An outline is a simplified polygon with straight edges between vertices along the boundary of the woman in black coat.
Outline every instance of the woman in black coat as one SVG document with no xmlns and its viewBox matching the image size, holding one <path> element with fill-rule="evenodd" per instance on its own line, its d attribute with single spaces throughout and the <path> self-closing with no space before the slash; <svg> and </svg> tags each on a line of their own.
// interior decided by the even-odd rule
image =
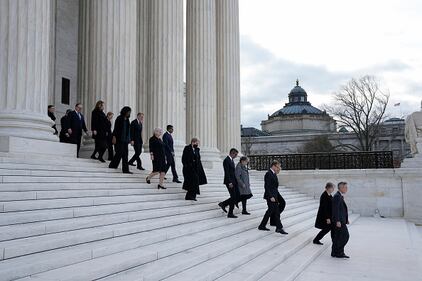
<svg viewBox="0 0 422 281">
<path fill-rule="evenodd" d="M 325 187 L 325 191 L 322 194 L 320 198 L 320 203 L 315 223 L 315 227 L 321 230 L 314 239 L 313 242 L 314 244 L 323 245 L 320 241 L 332 228 L 331 224 L 332 210 L 332 198 L 331 194 L 334 190 L 334 186 L 332 182 L 328 182 Z"/>
<path fill-rule="evenodd" d="M 111 161 L 112 161 L 114 154 L 112 139 L 112 121 L 114 114 L 113 112 L 108 112 L 107 115 L 107 142 L 108 156 L 108 160 Z"/>
<path fill-rule="evenodd" d="M 196 197 L 200 192 L 199 186 L 202 185 L 207 184 L 207 180 L 201 161 L 199 145 L 199 141 L 197 138 L 193 138 L 190 145 L 185 146 L 182 156 L 183 172 L 184 180 L 183 185 L 183 189 L 187 191 L 185 198 L 185 200 L 192 200 L 196 201 Z"/>
<path fill-rule="evenodd" d="M 107 147 L 107 135 L 108 129 L 107 118 L 104 112 L 104 102 L 100 100 L 101 101 L 97 101 L 95 108 L 92 112 L 91 119 L 91 126 L 92 136 L 95 141 L 95 148 L 93 153 L 91 156 L 92 159 L 97 159 L 102 162 L 106 162 L 104 161 L 103 156 Z M 98 151 L 98 158 L 95 156 Z"/>
<path fill-rule="evenodd" d="M 67 109 L 65 114 L 60 120 L 61 127 L 59 136 L 60 142 L 65 143 L 70 143 L 70 135 L 68 132 L 68 131 L 70 124 L 69 115 L 72 111 L 71 109 Z"/>
<path fill-rule="evenodd" d="M 165 146 L 161 138 L 163 130 L 160 128 L 154 128 L 154 134 L 149 140 L 149 146 L 150 154 L 153 166 L 152 172 L 147 176 L 146 181 L 149 185 L 151 180 L 155 175 L 159 175 L 159 180 L 158 189 L 166 189 L 163 184 L 166 171 L 166 163 L 165 150 Z"/>
</svg>

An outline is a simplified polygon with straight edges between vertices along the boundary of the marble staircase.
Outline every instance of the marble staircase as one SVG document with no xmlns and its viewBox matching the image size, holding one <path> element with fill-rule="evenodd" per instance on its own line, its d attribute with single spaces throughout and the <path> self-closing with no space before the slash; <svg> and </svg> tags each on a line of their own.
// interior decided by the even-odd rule
<svg viewBox="0 0 422 281">
<path fill-rule="evenodd" d="M 281 187 L 280 191 L 288 203 L 282 219 L 290 235 L 284 236 L 271 232 L 258 231 L 257 227 L 267 207 L 263 198 L 263 173 L 251 171 L 251 180 L 254 197 L 249 201 L 248 208 L 252 215 L 246 216 L 239 214 L 239 219 L 227 219 L 224 213 L 218 208 L 217 203 L 227 197 L 227 192 L 222 183 L 222 172 L 218 169 L 206 170 L 209 184 L 202 187 L 197 202 L 185 201 L 181 184 L 166 182 L 167 190 L 156 190 L 157 178 L 150 185 L 145 183 L 146 171 L 135 170 L 133 175 L 122 174 L 120 170 L 108 169 L 106 165 L 93 160 L 66 158 L 34 158 L 2 153 L 0 157 L 0 280 L 217 280 L 258 280 L 273 268 L 295 258 L 295 253 L 309 250 L 308 260 L 324 249 L 310 244 L 310 239 L 317 232 L 313 227 L 318 202 L 291 188 Z"/>
</svg>

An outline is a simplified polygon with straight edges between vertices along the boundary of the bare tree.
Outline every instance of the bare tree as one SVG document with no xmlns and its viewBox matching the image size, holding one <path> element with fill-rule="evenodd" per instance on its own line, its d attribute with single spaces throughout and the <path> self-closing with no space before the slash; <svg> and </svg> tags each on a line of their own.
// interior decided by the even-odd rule
<svg viewBox="0 0 422 281">
<path fill-rule="evenodd" d="M 380 85 L 376 78 L 372 76 L 367 75 L 357 79 L 352 79 L 337 92 L 334 95 L 334 103 L 330 106 L 326 106 L 326 110 L 337 118 L 339 123 L 344 125 L 353 130 L 359 141 L 361 150 L 366 151 L 371 151 L 375 140 L 379 132 L 380 124 L 384 121 L 386 108 L 389 101 L 389 93 L 380 89 Z"/>
</svg>

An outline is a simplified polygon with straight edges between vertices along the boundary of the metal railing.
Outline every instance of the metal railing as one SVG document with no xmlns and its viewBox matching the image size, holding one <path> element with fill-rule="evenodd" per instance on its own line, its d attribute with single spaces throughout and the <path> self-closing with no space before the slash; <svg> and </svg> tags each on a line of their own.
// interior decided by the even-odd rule
<svg viewBox="0 0 422 281">
<path fill-rule="evenodd" d="M 252 155 L 248 156 L 250 160 L 249 165 L 249 169 L 260 170 L 268 170 L 273 160 L 281 161 L 282 169 L 287 170 L 302 170 L 325 169 L 368 169 L 393 168 L 393 155 L 392 151 L 372 151 L 370 152 L 345 152 L 323 153 L 295 154 L 273 155 Z"/>
</svg>

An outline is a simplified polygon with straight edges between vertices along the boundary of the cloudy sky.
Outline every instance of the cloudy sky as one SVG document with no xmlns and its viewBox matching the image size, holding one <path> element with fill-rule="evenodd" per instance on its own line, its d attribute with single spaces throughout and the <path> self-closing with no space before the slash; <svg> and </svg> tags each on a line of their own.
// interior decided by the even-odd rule
<svg viewBox="0 0 422 281">
<path fill-rule="evenodd" d="M 390 93 L 390 104 L 388 112 L 390 116 L 399 117 L 419 109 L 422 98 L 422 0 L 296 0 L 292 1 L 278 0 L 239 0 L 240 14 L 242 122 L 243 126 L 254 126 L 260 128 L 260 121 L 280 108 L 287 102 L 287 95 L 298 77 L 301 85 L 307 92 L 309 101 L 315 106 L 330 103 L 331 94 L 351 78 L 369 74 L 379 78 L 384 89 L 388 89 Z M 401 106 L 394 107 L 399 101 Z"/>
</svg>

